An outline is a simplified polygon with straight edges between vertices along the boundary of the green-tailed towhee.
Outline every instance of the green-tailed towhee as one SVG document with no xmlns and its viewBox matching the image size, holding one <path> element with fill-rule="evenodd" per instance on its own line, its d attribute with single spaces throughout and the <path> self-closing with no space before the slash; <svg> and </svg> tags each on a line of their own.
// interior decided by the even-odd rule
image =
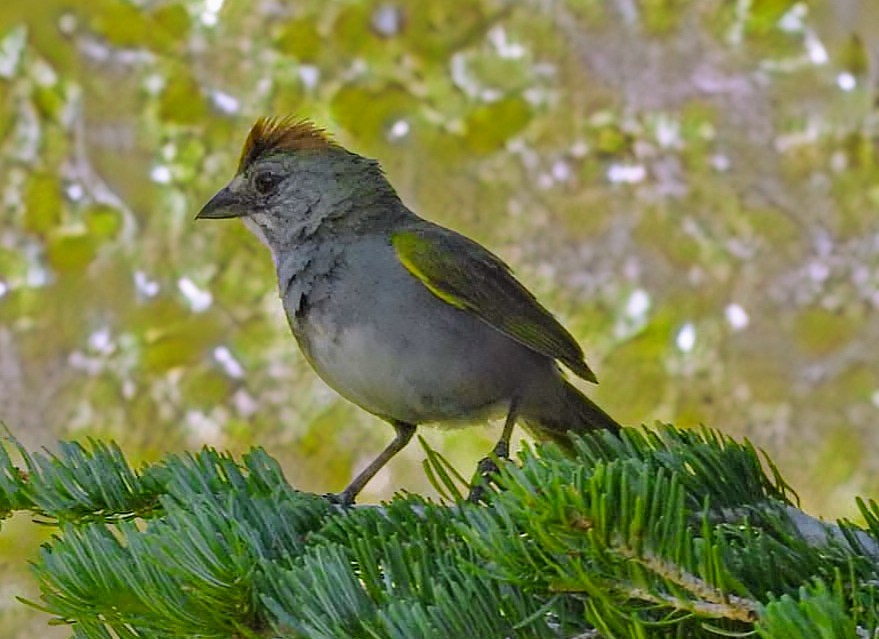
<svg viewBox="0 0 879 639">
<path fill-rule="evenodd" d="M 538 438 L 568 443 L 568 432 L 621 428 L 616 422 L 564 378 L 559 363 L 587 381 L 597 381 L 576 341 L 513 275 L 507 265 L 481 245 L 457 233 L 420 218 L 403 204 L 377 162 L 343 149 L 312 123 L 288 118 L 258 120 L 248 135 L 235 177 L 202 208 L 196 218 L 239 218 L 269 248 L 276 268 L 280 295 L 292 331 L 307 360 L 322 378 L 345 398 L 393 425 L 397 436 L 337 498 L 351 504 L 367 482 L 410 441 L 418 423 L 468 423 L 506 412 L 507 420 L 495 453 L 506 456 L 513 425 L 518 418 Z"/>
</svg>

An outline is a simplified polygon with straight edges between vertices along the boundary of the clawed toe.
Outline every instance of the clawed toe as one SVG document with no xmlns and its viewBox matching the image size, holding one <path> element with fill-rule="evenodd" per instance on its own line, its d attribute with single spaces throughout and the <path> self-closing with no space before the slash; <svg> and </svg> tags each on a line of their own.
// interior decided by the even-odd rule
<svg viewBox="0 0 879 639">
<path fill-rule="evenodd" d="M 327 493 L 321 496 L 332 505 L 340 506 L 344 508 L 349 508 L 354 506 L 355 498 L 346 491 L 342 491 L 341 493 Z"/>
<path fill-rule="evenodd" d="M 500 470 L 496 460 L 505 459 L 505 457 L 496 456 L 485 457 L 478 463 L 476 471 L 471 482 L 471 487 L 467 499 L 470 503 L 478 503 L 482 501 L 489 487 L 494 481 Z"/>
</svg>

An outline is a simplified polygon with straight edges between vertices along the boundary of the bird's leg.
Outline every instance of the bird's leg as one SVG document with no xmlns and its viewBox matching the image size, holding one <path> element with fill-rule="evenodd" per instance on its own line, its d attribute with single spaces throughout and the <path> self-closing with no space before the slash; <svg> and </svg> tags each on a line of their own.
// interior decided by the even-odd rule
<svg viewBox="0 0 879 639">
<path fill-rule="evenodd" d="M 505 422 L 501 437 L 496 444 L 493 450 L 494 455 L 501 459 L 509 459 L 509 454 L 510 442 L 512 434 L 518 414 L 518 399 L 513 399 L 511 403 Z"/>
<path fill-rule="evenodd" d="M 344 506 L 349 506 L 353 504 L 357 496 L 365 486 L 385 464 L 389 461 L 408 444 L 416 430 L 416 425 L 400 421 L 391 421 L 396 433 L 395 437 L 385 449 L 362 471 L 358 474 L 342 492 L 338 494 L 326 495 L 330 500 Z"/>
<path fill-rule="evenodd" d="M 502 433 L 493 450 L 493 454 L 484 458 L 478 463 L 476 472 L 472 481 L 468 501 L 479 502 L 484 494 L 486 485 L 492 476 L 498 472 L 497 459 L 507 460 L 509 456 L 510 441 L 518 414 L 518 398 L 514 398 L 511 402 Z"/>
</svg>

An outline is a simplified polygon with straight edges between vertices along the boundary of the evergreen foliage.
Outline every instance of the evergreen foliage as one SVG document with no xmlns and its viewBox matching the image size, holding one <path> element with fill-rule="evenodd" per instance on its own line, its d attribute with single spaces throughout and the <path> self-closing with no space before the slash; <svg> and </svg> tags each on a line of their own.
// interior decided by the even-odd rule
<svg viewBox="0 0 879 639">
<path fill-rule="evenodd" d="M 381 507 L 337 508 L 321 497 L 293 490 L 272 458 L 257 448 L 238 461 L 211 448 L 133 470 L 115 445 L 96 442 L 62 444 L 59 454 L 29 454 L 11 439 L 0 452 L 0 515 L 24 509 L 59 529 L 33 567 L 43 593 L 38 606 L 72 628 L 76 639 L 195 637 L 386 638 L 445 638 L 702 637 L 753 634 L 766 638 L 875 636 L 879 623 L 877 551 L 879 547 L 879 505 L 859 500 L 864 527 L 841 521 L 819 538 L 804 531 L 791 489 L 749 443 L 739 443 L 710 430 L 686 431 L 666 426 L 653 431 L 628 429 L 621 439 L 601 434 L 579 440 L 572 458 L 551 445 L 523 451 L 517 463 L 505 464 L 485 504 L 436 502 L 404 494 Z M 435 452 L 429 451 L 427 464 L 446 494 L 460 495 L 455 474 Z"/>
</svg>

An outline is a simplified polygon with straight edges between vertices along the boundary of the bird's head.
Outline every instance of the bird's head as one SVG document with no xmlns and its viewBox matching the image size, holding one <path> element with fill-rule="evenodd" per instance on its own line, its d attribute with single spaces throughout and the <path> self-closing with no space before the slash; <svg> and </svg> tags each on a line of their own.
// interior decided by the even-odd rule
<svg viewBox="0 0 879 639">
<path fill-rule="evenodd" d="M 396 198 L 377 162 L 348 151 L 334 141 L 322 130 L 309 121 L 287 118 L 261 118 L 252 127 L 244 145 L 236 174 L 229 184 L 212 197 L 197 214 L 196 219 L 241 218 L 247 227 L 275 253 L 312 235 L 323 225 L 328 224 L 338 228 L 355 227 L 367 220 L 382 201 Z"/>
</svg>

